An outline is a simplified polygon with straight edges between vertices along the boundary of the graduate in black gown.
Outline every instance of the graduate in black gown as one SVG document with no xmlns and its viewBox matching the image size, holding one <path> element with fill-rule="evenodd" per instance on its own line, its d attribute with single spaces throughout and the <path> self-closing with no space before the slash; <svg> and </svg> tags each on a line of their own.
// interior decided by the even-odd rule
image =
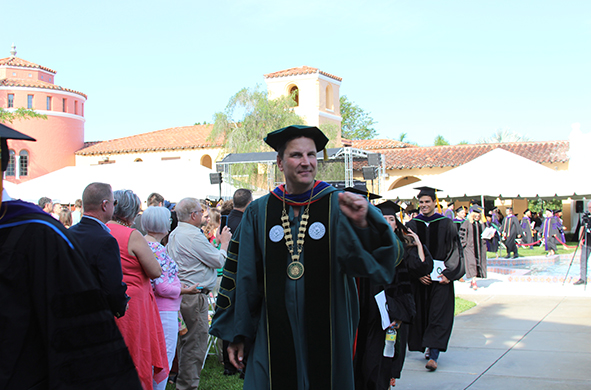
<svg viewBox="0 0 591 390">
<path fill-rule="evenodd" d="M 3 362 L 0 366 L 0 389 L 129 389 L 138 390 L 142 388 L 125 343 L 115 323 L 113 315 L 97 281 L 77 245 L 68 232 L 61 224 L 34 204 L 12 199 L 3 191 L 0 180 L 0 191 L 2 198 L 0 209 L 0 306 L 2 310 L 0 314 L 0 347 Z M 8 164 L 8 151 L 6 139 L 34 140 L 0 123 L 0 149 L 3 172 Z"/>
<path fill-rule="evenodd" d="M 354 361 L 355 377 L 355 390 L 389 389 L 389 385 L 395 385 L 395 380 L 399 378 L 404 364 L 409 327 L 416 310 L 410 282 L 410 272 L 417 274 L 431 273 L 432 267 L 432 259 L 427 249 L 421 244 L 417 235 L 413 231 L 408 231 L 396 216 L 401 207 L 391 201 L 386 201 L 376 206 L 381 210 L 385 218 L 404 245 L 404 256 L 397 266 L 394 281 L 387 285 L 373 283 L 366 278 L 360 278 L 358 285 L 360 308 L 360 317 Z M 383 327 L 380 313 L 374 296 L 383 290 L 386 296 L 390 325 L 397 330 L 395 357 L 383 357 L 386 331 Z"/>
<path fill-rule="evenodd" d="M 510 207 L 505 210 L 507 214 L 503 221 L 502 226 L 502 239 L 505 243 L 507 254 L 506 258 L 510 258 L 513 252 L 513 258 L 517 258 L 519 257 L 517 245 L 515 240 L 522 237 L 522 231 L 521 226 L 517 217 L 513 213 L 513 209 Z"/>
<path fill-rule="evenodd" d="M 467 210 L 465 206 L 459 206 L 455 211 L 456 215 L 453 219 L 454 225 L 456 229 L 456 230 L 459 234 L 460 227 L 465 220 L 467 214 Z"/>
<path fill-rule="evenodd" d="M 409 333 L 408 348 L 412 351 L 424 351 L 429 348 L 426 356 L 429 360 L 426 366 L 428 370 L 433 371 L 437 369 L 439 352 L 446 352 L 453 325 L 455 304 L 455 295 L 453 281 L 460 279 L 464 274 L 464 267 L 463 254 L 457 231 L 452 221 L 440 214 L 435 212 L 436 202 L 436 190 L 429 187 L 419 187 L 420 192 L 418 196 L 421 214 L 407 223 L 407 227 L 418 235 L 422 243 L 426 245 L 436 265 L 436 260 L 442 261 L 445 267 L 435 281 L 427 272 L 417 279 L 411 279 L 417 308 L 417 312 Z"/>
</svg>

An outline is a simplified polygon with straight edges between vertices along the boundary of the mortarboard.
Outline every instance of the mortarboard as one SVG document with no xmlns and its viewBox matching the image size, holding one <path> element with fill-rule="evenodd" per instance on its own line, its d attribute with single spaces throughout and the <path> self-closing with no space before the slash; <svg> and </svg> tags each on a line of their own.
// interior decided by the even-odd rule
<svg viewBox="0 0 591 390">
<path fill-rule="evenodd" d="M 383 215 L 396 215 L 396 213 L 400 212 L 401 208 L 401 207 L 392 201 L 391 200 L 387 200 L 387 201 L 381 203 L 375 206 L 381 210 Z"/>
<path fill-rule="evenodd" d="M 457 213 L 463 210 L 466 210 L 466 207 L 465 206 L 461 206 L 455 209 L 456 214 Z"/>
<path fill-rule="evenodd" d="M 417 197 L 418 198 L 422 197 L 423 196 L 429 196 L 433 199 L 437 198 L 436 197 L 436 192 L 441 190 L 426 186 L 422 186 L 413 188 L 420 191 Z"/>
<path fill-rule="evenodd" d="M 367 189 L 365 185 L 356 185 L 353 187 L 348 187 L 343 190 L 346 191 L 362 195 L 367 199 L 369 200 L 373 200 L 382 198 L 382 196 L 376 194 L 370 193 Z"/>
<path fill-rule="evenodd" d="M 17 131 L 1 123 L 0 124 L 0 148 L 1 168 L 1 172 L 3 172 L 7 169 L 9 158 L 9 150 L 7 144 L 7 139 L 12 139 L 32 141 L 37 141 L 31 137 Z"/>
<path fill-rule="evenodd" d="M 267 134 L 267 135 L 263 140 L 277 152 L 288 140 L 299 137 L 306 137 L 311 139 L 315 142 L 317 153 L 324 149 L 329 140 L 320 129 L 314 126 L 293 125 L 276 130 Z"/>
<path fill-rule="evenodd" d="M 454 205 L 454 201 L 449 202 L 447 203 L 447 207 L 450 207 Z"/>
<path fill-rule="evenodd" d="M 470 212 L 475 212 L 481 214 L 482 214 L 483 210 L 483 209 L 480 205 L 476 204 L 473 204 L 470 208 Z"/>
</svg>

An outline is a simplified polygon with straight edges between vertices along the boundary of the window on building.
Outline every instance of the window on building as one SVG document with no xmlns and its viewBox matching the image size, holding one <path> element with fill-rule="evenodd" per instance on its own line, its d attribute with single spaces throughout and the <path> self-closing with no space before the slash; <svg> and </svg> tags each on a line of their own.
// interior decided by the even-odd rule
<svg viewBox="0 0 591 390">
<path fill-rule="evenodd" d="M 84 103 L 81 103 L 81 116 L 84 116 Z"/>
<path fill-rule="evenodd" d="M 15 176 L 15 151 L 13 150 L 9 150 L 9 158 L 7 167 L 6 172 L 6 176 Z"/>
<path fill-rule="evenodd" d="M 8 94 L 8 108 L 10 108 L 14 107 L 14 94 Z"/>
<path fill-rule="evenodd" d="M 51 109 L 51 101 L 52 99 L 49 95 L 46 100 L 46 110 L 50 111 Z"/>
<path fill-rule="evenodd" d="M 33 107 L 33 95 L 27 95 L 27 107 L 28 109 L 32 109 Z"/>
<path fill-rule="evenodd" d="M 28 176 L 29 158 L 29 153 L 25 150 L 21 150 L 19 154 L 19 176 Z"/>
<path fill-rule="evenodd" d="M 32 73 L 30 73 L 29 72 L 28 77 L 32 77 Z"/>
<path fill-rule="evenodd" d="M 44 77 L 43 75 L 39 76 L 41 77 L 41 81 L 42 79 L 43 81 Z"/>
<path fill-rule="evenodd" d="M 332 86 L 329 84 L 326 88 L 326 109 L 332 111 L 334 110 L 334 106 L 333 102 L 334 102 Z"/>
<path fill-rule="evenodd" d="M 293 98 L 296 104 L 296 106 L 299 106 L 299 90 L 297 86 L 292 86 L 289 91 L 290 94 Z"/>
<path fill-rule="evenodd" d="M 64 98 L 62 100 L 62 106 L 63 112 L 67 112 L 66 107 L 67 109 L 67 100 L 68 99 Z"/>
<path fill-rule="evenodd" d="M 77 115 L 78 115 L 78 103 L 76 100 L 74 103 L 74 114 Z"/>
<path fill-rule="evenodd" d="M 12 76 L 16 76 L 17 75 L 15 71 L 14 73 L 13 71 Z"/>
</svg>

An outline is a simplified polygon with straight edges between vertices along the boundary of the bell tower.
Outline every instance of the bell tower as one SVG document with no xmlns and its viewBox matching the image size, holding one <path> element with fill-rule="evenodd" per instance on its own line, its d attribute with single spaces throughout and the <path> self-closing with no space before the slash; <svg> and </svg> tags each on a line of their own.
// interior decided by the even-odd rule
<svg viewBox="0 0 591 390">
<path fill-rule="evenodd" d="M 325 124 L 335 124 L 340 130 L 342 118 L 340 114 L 339 91 L 342 78 L 335 76 L 312 67 L 304 66 L 296 68 L 292 68 L 264 75 L 270 99 L 289 95 L 295 92 L 296 105 L 295 113 L 304 118 L 307 125 L 314 126 Z"/>
</svg>

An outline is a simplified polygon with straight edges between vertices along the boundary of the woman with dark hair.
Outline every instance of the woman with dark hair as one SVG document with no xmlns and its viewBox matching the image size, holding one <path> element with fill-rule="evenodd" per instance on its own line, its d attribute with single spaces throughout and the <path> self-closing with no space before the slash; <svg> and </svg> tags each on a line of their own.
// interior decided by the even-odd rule
<svg viewBox="0 0 591 390">
<path fill-rule="evenodd" d="M 130 297 L 129 307 L 124 316 L 115 320 L 124 338 L 137 370 L 139 377 L 144 389 L 153 389 L 153 381 L 159 383 L 167 379 L 169 371 L 164 333 L 158 309 L 150 281 L 161 276 L 162 270 L 147 242 L 139 232 L 131 227 L 140 209 L 140 198 L 130 190 L 118 190 L 113 193 L 116 203 L 112 220 L 107 225 L 118 242 L 120 250 L 123 280 L 127 285 L 127 293 Z"/>
<path fill-rule="evenodd" d="M 391 284 L 381 285 L 371 283 L 368 279 L 360 278 L 358 285 L 360 308 L 360 318 L 354 359 L 355 375 L 355 390 L 385 390 L 395 385 L 396 379 L 400 378 L 404 363 L 410 323 L 417 312 L 412 289 L 412 280 L 431 272 L 433 267 L 433 261 L 427 248 L 421 244 L 419 237 L 413 232 L 405 228 L 396 216 L 400 211 L 400 206 L 391 201 L 386 201 L 376 206 L 381 210 L 384 217 L 404 246 L 404 256 L 401 261 L 396 267 L 395 277 Z M 375 296 L 383 291 L 385 295 L 390 326 L 384 329 Z M 384 356 L 384 351 L 387 328 L 396 329 L 397 334 L 395 342 L 395 353 L 393 357 Z"/>
</svg>

